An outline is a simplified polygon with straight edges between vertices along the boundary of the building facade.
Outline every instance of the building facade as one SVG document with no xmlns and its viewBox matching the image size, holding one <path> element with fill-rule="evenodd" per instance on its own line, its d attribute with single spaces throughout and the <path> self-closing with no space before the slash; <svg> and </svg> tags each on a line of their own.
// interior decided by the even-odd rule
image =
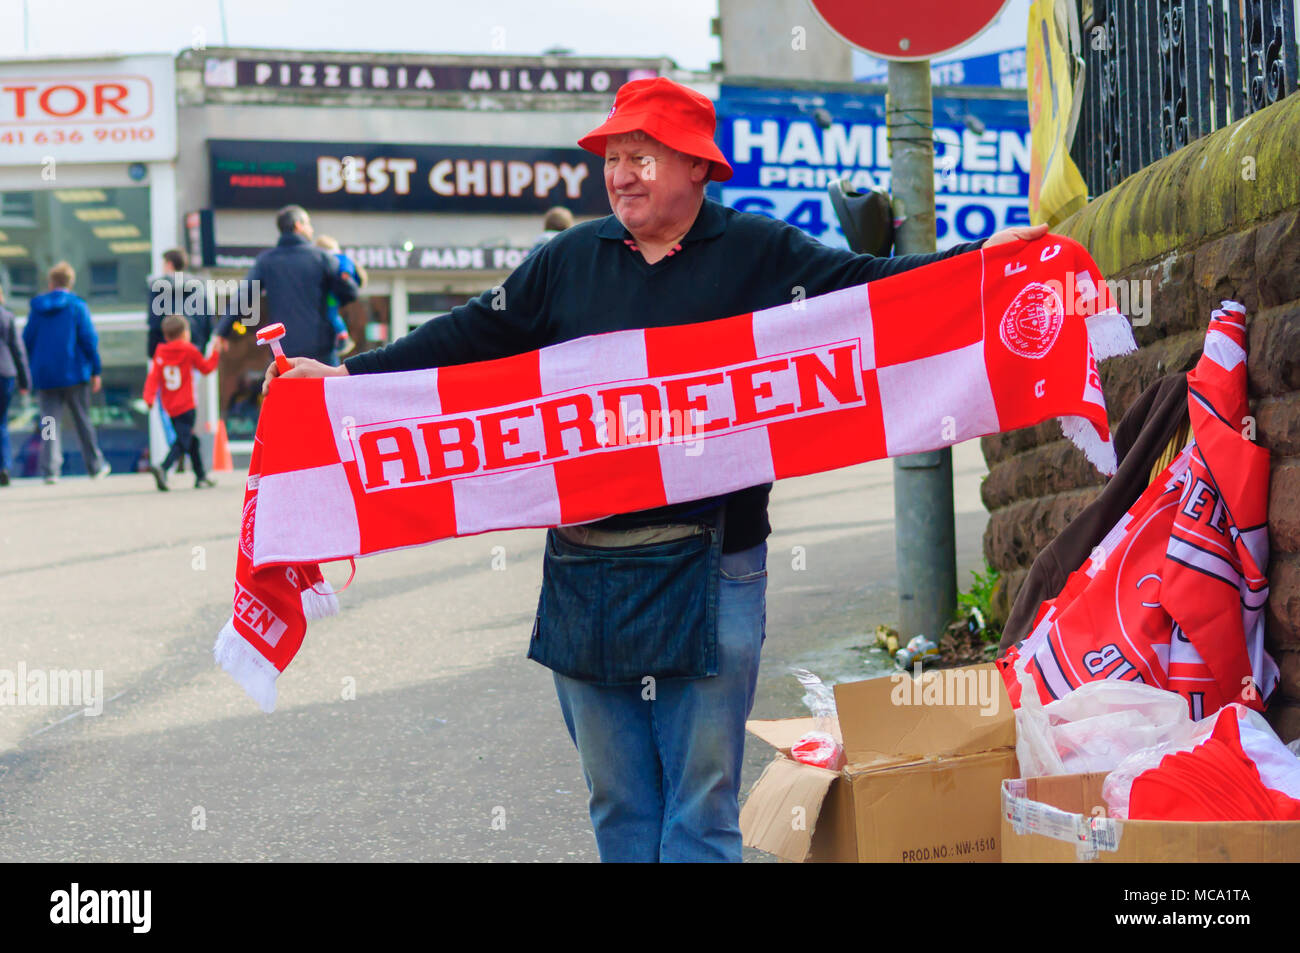
<svg viewBox="0 0 1300 953">
<path fill-rule="evenodd" d="M 540 237 L 545 210 L 565 206 L 580 220 L 609 214 L 599 159 L 577 148 L 575 141 L 606 117 L 618 86 L 631 79 L 674 73 L 669 60 L 610 60 L 567 57 L 500 57 L 207 49 L 185 51 L 176 59 L 178 124 L 183 145 L 177 164 L 176 212 L 196 264 L 209 278 L 243 277 L 257 253 L 275 243 L 274 211 L 291 202 L 309 210 L 316 235 L 329 235 L 369 273 L 362 300 L 343 313 L 360 348 L 378 346 L 502 281 Z M 223 362 L 220 402 L 233 440 L 252 435 L 256 386 L 265 360 L 245 334 Z"/>
<path fill-rule="evenodd" d="M 145 364 L 143 325 L 148 281 L 162 249 L 177 243 L 176 188 L 177 139 L 173 56 L 19 59 L 0 64 L 0 283 L 9 309 L 24 317 L 32 297 L 47 290 L 46 273 L 55 262 L 67 260 L 77 273 L 74 291 L 86 300 L 99 331 L 105 393 L 94 409 L 97 425 L 129 429 L 143 427 L 143 416 L 137 405 Z M 14 407 L 16 434 L 25 433 L 35 407 Z M 111 459 L 115 469 L 134 465 L 134 459 Z M 76 447 L 69 447 L 72 466 L 80 466 Z"/>
</svg>

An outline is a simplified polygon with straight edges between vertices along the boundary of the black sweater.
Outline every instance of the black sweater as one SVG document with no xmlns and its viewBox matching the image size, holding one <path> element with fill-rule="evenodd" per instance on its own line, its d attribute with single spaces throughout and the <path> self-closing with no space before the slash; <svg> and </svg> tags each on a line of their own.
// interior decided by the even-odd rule
<svg viewBox="0 0 1300 953">
<path fill-rule="evenodd" d="M 350 374 L 398 371 L 461 364 L 513 355 L 590 334 L 700 322 L 770 308 L 891 275 L 979 247 L 980 242 L 961 245 L 941 253 L 890 258 L 871 257 L 825 246 L 796 228 L 770 218 L 736 211 L 706 199 L 680 250 L 651 265 L 630 245 L 631 235 L 613 215 L 565 230 L 524 261 L 502 284 L 444 315 L 429 321 L 388 346 L 352 357 L 344 363 Z M 724 551 L 733 552 L 761 543 L 771 532 L 766 513 L 770 483 L 728 495 Z M 672 521 L 700 508 L 688 502 L 608 519 L 601 526 L 626 527 Z"/>
</svg>

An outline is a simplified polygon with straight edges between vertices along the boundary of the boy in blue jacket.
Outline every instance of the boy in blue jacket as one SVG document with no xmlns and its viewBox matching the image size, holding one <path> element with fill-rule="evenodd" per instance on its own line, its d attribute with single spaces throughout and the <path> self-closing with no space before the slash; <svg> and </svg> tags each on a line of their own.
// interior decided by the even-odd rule
<svg viewBox="0 0 1300 953">
<path fill-rule="evenodd" d="M 48 271 L 49 291 L 33 298 L 23 336 L 28 355 L 33 387 L 39 399 L 42 433 L 40 467 L 46 483 L 56 483 L 63 461 L 58 422 L 65 406 L 70 412 L 81 445 L 88 475 L 95 479 L 107 475 L 111 469 L 99 449 L 89 417 L 90 398 L 103 387 L 97 336 L 86 303 L 71 291 L 76 271 L 66 262 L 59 262 Z M 47 436 L 45 429 L 47 419 L 56 424 Z"/>
</svg>

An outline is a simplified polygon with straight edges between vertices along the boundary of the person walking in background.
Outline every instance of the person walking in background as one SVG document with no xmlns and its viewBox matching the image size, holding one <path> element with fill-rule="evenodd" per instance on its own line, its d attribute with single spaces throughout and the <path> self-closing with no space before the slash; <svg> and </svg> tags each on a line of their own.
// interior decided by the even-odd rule
<svg viewBox="0 0 1300 953">
<path fill-rule="evenodd" d="M 4 296 L 0 289 L 0 486 L 7 486 L 10 480 L 8 470 L 10 451 L 7 416 L 10 402 L 15 391 L 25 395 L 31 387 L 30 375 L 25 348 L 16 330 L 16 319 L 13 313 L 3 306 Z"/>
<path fill-rule="evenodd" d="M 165 316 L 177 312 L 177 304 L 188 320 L 191 333 L 191 341 L 200 352 L 205 351 L 212 332 L 213 317 L 208 302 L 206 288 L 200 279 L 185 274 L 189 259 L 181 248 L 171 248 L 162 254 L 162 274 L 150 281 L 147 312 L 147 355 L 152 361 L 157 347 L 164 342 L 161 325 Z M 161 428 L 168 445 L 176 439 L 164 415 Z M 184 457 L 177 466 L 178 473 L 184 470 Z"/>
<path fill-rule="evenodd" d="M 341 250 L 337 241 L 329 235 L 316 236 L 315 245 L 334 255 L 342 273 L 352 277 L 359 289 L 365 286 L 367 279 L 366 272 Z M 339 311 L 339 303 L 332 291 L 327 297 L 328 317 L 335 334 L 335 359 L 332 363 L 337 366 L 338 359 L 352 351 L 355 347 Z"/>
<path fill-rule="evenodd" d="M 550 209 L 546 212 L 543 221 L 543 231 L 530 250 L 529 255 L 534 253 L 557 235 L 574 225 L 574 219 L 572 214 L 566 207 L 558 206 Z"/>
<path fill-rule="evenodd" d="M 179 302 L 190 325 L 191 342 L 201 352 L 205 351 L 212 331 L 212 317 L 207 298 L 206 289 L 200 279 L 184 275 L 189 262 L 183 249 L 172 248 L 162 254 L 162 274 L 150 282 L 149 301 L 147 312 L 147 356 L 152 360 L 156 349 L 165 339 L 161 328 L 162 322 L 167 315 L 176 313 L 174 305 Z"/>
<path fill-rule="evenodd" d="M 193 466 L 197 488 L 214 487 L 215 483 L 207 477 L 201 455 L 198 437 L 194 433 L 196 414 L 192 370 L 196 368 L 205 376 L 217 368 L 219 357 L 215 350 L 206 358 L 191 341 L 189 321 L 184 316 L 173 314 L 162 319 L 161 328 L 165 341 L 157 348 L 144 386 L 143 399 L 151 409 L 155 397 L 160 391 L 163 410 L 169 416 L 176 439 L 161 465 L 149 467 L 159 491 L 168 491 L 167 470 L 188 454 Z"/>
<path fill-rule="evenodd" d="M 59 262 L 48 271 L 49 291 L 32 298 L 23 337 L 30 363 L 32 384 L 38 395 L 43 437 L 40 454 L 40 467 L 46 483 L 57 483 L 63 460 L 58 422 L 64 408 L 70 411 L 82 450 L 87 473 L 94 479 L 107 475 L 111 469 L 100 450 L 89 417 L 90 397 L 102 389 L 101 366 L 97 336 L 86 303 L 70 290 L 75 282 L 75 270 L 66 262 Z M 53 431 L 47 435 L 43 431 L 47 421 L 54 422 Z"/>
<path fill-rule="evenodd" d="M 265 304 L 272 320 L 285 326 L 286 332 L 281 341 L 283 352 L 287 357 L 303 356 L 330 365 L 334 358 L 336 336 L 328 318 L 327 295 L 332 294 L 341 307 L 357 299 L 359 288 L 351 276 L 343 273 L 336 257 L 312 244 L 313 230 L 307 212 L 299 206 L 289 205 L 277 212 L 276 221 L 280 236 L 276 246 L 260 254 L 246 276 L 266 297 Z M 216 331 L 216 353 L 225 351 L 235 322 L 240 316 L 232 312 L 222 318 Z"/>
</svg>

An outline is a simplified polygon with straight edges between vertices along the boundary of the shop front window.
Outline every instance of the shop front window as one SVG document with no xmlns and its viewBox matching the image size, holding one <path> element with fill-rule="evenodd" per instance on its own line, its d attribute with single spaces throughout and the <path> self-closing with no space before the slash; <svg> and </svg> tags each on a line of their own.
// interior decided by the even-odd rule
<svg viewBox="0 0 1300 953">
<path fill-rule="evenodd" d="M 115 297 L 119 289 L 119 267 L 116 261 L 107 262 L 91 262 L 90 269 L 89 296 L 98 299 Z"/>
<path fill-rule="evenodd" d="M 412 329 L 426 321 L 442 315 L 470 300 L 472 296 L 463 294 L 414 292 L 408 295 L 408 326 Z"/>
<path fill-rule="evenodd" d="M 0 192 L 0 282 L 9 308 L 21 314 L 27 310 L 30 298 L 46 290 L 45 273 L 58 261 L 69 261 L 77 275 L 73 290 L 87 301 L 92 313 L 143 310 L 151 270 L 150 189 L 146 186 L 126 188 L 70 189 Z"/>
</svg>

